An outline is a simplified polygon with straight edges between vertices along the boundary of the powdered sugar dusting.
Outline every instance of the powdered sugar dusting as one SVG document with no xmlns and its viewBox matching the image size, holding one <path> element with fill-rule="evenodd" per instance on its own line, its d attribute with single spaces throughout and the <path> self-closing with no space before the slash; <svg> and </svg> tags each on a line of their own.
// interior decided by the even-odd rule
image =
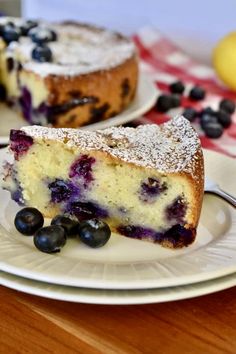
<svg viewBox="0 0 236 354">
<path fill-rule="evenodd" d="M 78 148 L 86 150 L 98 150 L 106 152 L 111 155 L 124 161 L 149 168 L 153 168 L 162 173 L 171 173 L 186 172 L 192 175 L 193 178 L 197 179 L 196 168 L 197 160 L 201 154 L 201 149 L 200 142 L 196 133 L 187 120 L 183 117 L 177 117 L 162 125 L 144 125 L 134 128 L 114 127 L 94 132 L 65 128 L 60 129 L 35 126 L 21 128 L 24 132 L 35 140 L 42 139 L 46 141 L 51 140 L 55 140 L 61 142 L 74 149 Z"/>
<path fill-rule="evenodd" d="M 53 42 L 47 43 L 52 52 L 53 60 L 51 63 L 39 63 L 32 60 L 31 54 L 35 45 L 29 37 L 20 37 L 19 41 L 10 46 L 11 55 L 15 55 L 21 62 L 25 70 L 32 71 L 44 78 L 49 75 L 55 75 L 72 76 L 89 73 L 97 71 L 109 69 L 121 64 L 130 58 L 135 54 L 135 47 L 132 41 L 125 37 L 111 31 L 77 23 L 51 24 L 44 22 L 40 22 L 41 29 L 48 28 L 54 30 L 57 34 L 57 40 Z M 18 23 L 16 18 L 11 21 Z"/>
</svg>

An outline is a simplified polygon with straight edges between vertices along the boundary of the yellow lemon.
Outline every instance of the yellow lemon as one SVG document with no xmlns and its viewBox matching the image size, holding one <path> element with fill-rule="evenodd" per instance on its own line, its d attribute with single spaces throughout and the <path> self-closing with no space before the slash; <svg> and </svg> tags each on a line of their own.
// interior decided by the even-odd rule
<svg viewBox="0 0 236 354">
<path fill-rule="evenodd" d="M 213 57 L 212 55 L 213 65 L 215 70 L 220 79 L 224 82 L 226 86 L 236 91 L 236 32 L 232 32 L 227 35 L 220 40 L 216 46 L 213 51 Z"/>
</svg>

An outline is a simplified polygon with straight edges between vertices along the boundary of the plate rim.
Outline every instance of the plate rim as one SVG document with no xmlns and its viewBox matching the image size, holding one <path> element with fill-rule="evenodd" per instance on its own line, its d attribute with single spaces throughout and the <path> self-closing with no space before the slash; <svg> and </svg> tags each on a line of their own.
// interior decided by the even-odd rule
<svg viewBox="0 0 236 354">
<path fill-rule="evenodd" d="M 130 281 L 113 281 L 99 278 L 97 279 L 79 279 L 67 274 L 66 280 L 61 278 L 61 274 L 53 274 L 44 273 L 33 270 L 33 275 L 32 270 L 19 268 L 15 265 L 0 261 L 0 270 L 28 278 L 51 283 L 79 287 L 77 286 L 83 287 L 105 289 L 143 289 L 160 288 L 170 286 L 176 286 L 196 283 L 200 281 L 205 281 L 210 279 L 214 279 L 236 272 L 236 262 L 219 269 L 213 271 L 203 272 L 194 274 L 182 276 L 183 277 L 176 276 L 170 280 L 170 278 L 154 279 L 149 280 L 140 278 L 130 285 Z M 230 162 L 236 163 L 234 159 L 230 158 L 212 151 L 204 150 L 204 154 L 208 154 L 216 156 L 221 159 L 229 159 Z M 41 254 L 41 258 L 53 263 L 52 256 L 50 255 Z M 5 240 L 8 248 L 12 248 L 12 245 L 9 239 L 3 237 L 2 244 Z M 154 262 L 160 267 L 163 267 L 163 262 L 158 261 Z M 230 252 L 233 252 L 234 257 L 236 254 L 236 246 L 233 250 L 229 248 Z M 236 214 L 235 216 L 230 208 L 229 208 L 232 218 L 234 217 L 236 222 Z M 61 263 L 63 264 L 59 257 L 57 261 L 57 267 Z M 168 273 L 169 269 L 164 266 L 164 271 Z M 203 249 L 201 248 L 194 251 L 196 253 Z M 205 248 L 209 248 L 209 244 L 203 247 Z M 89 262 L 85 262 L 86 266 L 90 264 Z M 0 153 L 0 156 L 5 149 L 3 149 Z M 147 264 L 152 262 L 142 262 Z M 28 253 L 32 256 L 31 252 Z M 45 256 L 50 257 L 50 258 L 46 258 Z M 11 249 L 10 252 L 14 252 Z M 224 237 L 228 235 L 227 233 Z"/>
<path fill-rule="evenodd" d="M 206 281 L 169 288 L 140 289 L 132 290 L 128 289 L 124 290 L 94 289 L 73 287 L 47 283 L 18 276 L 4 272 L 0 272 L 0 284 L 6 287 L 28 294 L 55 300 L 63 301 L 67 301 L 75 303 L 80 303 L 106 305 L 138 305 L 176 301 L 189 299 L 214 293 L 231 288 L 236 286 L 236 273 L 224 276 L 219 278 Z M 42 288 L 46 285 L 46 289 Z M 62 288 L 62 292 L 60 292 L 60 288 Z M 66 290 L 63 294 L 63 289 Z M 11 277 L 16 279 L 10 279 Z"/>
<path fill-rule="evenodd" d="M 129 122 L 141 116 L 154 106 L 159 93 L 159 91 L 153 80 L 146 73 L 140 72 L 137 89 L 136 95 L 134 99 L 124 111 L 115 116 L 103 121 L 81 127 L 80 129 L 87 130 L 91 130 L 104 129 L 113 126 L 121 125 Z M 131 106 L 135 104 L 135 99 L 138 99 L 138 95 L 142 96 L 146 101 L 140 106 L 133 110 Z M 9 136 L 0 136 L 0 144 L 4 145 L 8 144 L 9 140 Z M 28 126 L 26 120 L 24 126 Z M 146 90 L 149 90 L 147 94 L 146 95 Z M 130 108 L 131 112 L 129 113 Z"/>
</svg>

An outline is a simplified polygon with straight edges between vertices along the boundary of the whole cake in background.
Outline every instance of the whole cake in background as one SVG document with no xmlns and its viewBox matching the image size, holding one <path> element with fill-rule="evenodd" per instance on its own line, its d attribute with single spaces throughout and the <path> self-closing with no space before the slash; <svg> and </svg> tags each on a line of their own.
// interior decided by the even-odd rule
<svg viewBox="0 0 236 354">
<path fill-rule="evenodd" d="M 162 125 L 145 125 L 134 128 L 115 127 L 94 132 L 75 129 L 59 129 L 35 126 L 26 127 L 19 130 L 12 130 L 10 137 L 10 149 L 14 155 L 14 160 L 13 164 L 6 163 L 4 167 L 5 175 L 3 183 L 3 187 L 11 192 L 12 199 L 22 205 L 37 207 L 46 217 L 53 217 L 58 214 L 68 214 L 82 221 L 93 218 L 98 218 L 107 222 L 112 230 L 124 236 L 158 243 L 166 247 L 177 248 L 189 245 L 194 241 L 202 204 L 204 174 L 203 159 L 200 142 L 197 134 L 186 119 L 182 117 L 178 117 Z"/>
<path fill-rule="evenodd" d="M 0 17 L 0 97 L 15 109 L 20 111 L 29 124 L 48 125 L 55 127 L 78 127 L 100 121 L 116 115 L 127 107 L 135 95 L 138 78 L 138 63 L 136 49 L 131 40 L 118 33 L 88 25 L 74 22 L 66 22 L 55 24 L 38 21 L 28 21 L 16 18 Z"/>
</svg>

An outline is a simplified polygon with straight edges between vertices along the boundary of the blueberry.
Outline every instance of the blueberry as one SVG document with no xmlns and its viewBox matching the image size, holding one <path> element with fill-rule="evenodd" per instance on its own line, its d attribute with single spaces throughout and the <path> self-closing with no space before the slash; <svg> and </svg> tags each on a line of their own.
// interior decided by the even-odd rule
<svg viewBox="0 0 236 354">
<path fill-rule="evenodd" d="M 212 115 L 213 117 L 216 113 L 212 108 L 208 106 L 208 107 L 203 108 L 200 112 L 199 115 L 200 117 L 205 114 Z"/>
<path fill-rule="evenodd" d="M 0 84 L 0 101 L 4 101 L 6 100 L 7 94 L 6 87 L 2 84 Z"/>
<path fill-rule="evenodd" d="M 215 139 L 215 138 L 219 138 L 223 133 L 223 127 L 218 123 L 211 122 L 207 124 L 206 124 L 204 128 L 204 131 L 207 137 Z"/>
<path fill-rule="evenodd" d="M 139 191 L 139 199 L 145 202 L 147 202 L 151 203 L 155 201 L 156 197 L 162 193 L 162 192 L 166 191 L 167 187 L 166 183 L 161 184 L 159 180 L 158 179 L 150 177 L 143 181 L 142 181 L 140 190 Z"/>
<path fill-rule="evenodd" d="M 183 94 L 183 93 L 185 89 L 185 87 L 182 81 L 175 81 L 177 82 L 173 82 L 169 87 L 171 92 L 177 94 L 181 94 L 179 95 Z"/>
<path fill-rule="evenodd" d="M 108 217 L 108 213 L 106 209 L 104 209 L 100 206 L 94 202 L 85 202 L 75 201 L 71 203 L 68 206 L 66 211 L 71 214 L 76 216 L 79 220 L 86 220 L 94 218 L 104 218 Z"/>
<path fill-rule="evenodd" d="M 14 223 L 17 230 L 21 233 L 28 236 L 33 235 L 38 229 L 42 227 L 44 223 L 44 219 L 42 213 L 38 210 L 36 208 L 26 207 L 18 212 L 15 217 Z"/>
<path fill-rule="evenodd" d="M 51 192 L 51 201 L 54 203 L 60 203 L 60 202 L 68 200 L 71 196 L 73 192 L 73 188 L 71 184 L 65 181 L 58 179 L 54 180 L 56 181 L 51 182 L 48 186 Z"/>
<path fill-rule="evenodd" d="M 67 237 L 74 236 L 78 234 L 78 230 L 79 222 L 72 219 L 63 215 L 58 215 L 54 217 L 51 222 L 51 225 L 57 225 L 63 227 L 65 231 L 65 233 Z"/>
<path fill-rule="evenodd" d="M 220 110 L 224 110 L 226 112 L 230 114 L 233 114 L 235 110 L 235 102 L 229 99 L 222 99 L 219 106 Z"/>
<path fill-rule="evenodd" d="M 218 110 L 220 111 L 216 112 L 216 116 L 218 121 L 224 128 L 228 128 L 231 125 L 232 121 L 230 114 L 223 110 Z"/>
<path fill-rule="evenodd" d="M 179 222 L 183 221 L 183 219 L 185 216 L 187 210 L 187 206 L 185 201 L 184 201 L 182 197 L 177 197 L 168 207 L 167 205 L 166 212 L 165 210 L 167 220 L 172 221 L 170 220 L 175 220 Z"/>
<path fill-rule="evenodd" d="M 205 97 L 205 91 L 202 87 L 198 86 L 193 87 L 190 91 L 189 96 L 192 100 L 198 101 L 199 100 L 203 100 Z"/>
<path fill-rule="evenodd" d="M 51 253 L 60 252 L 61 248 L 65 245 L 66 241 L 65 231 L 63 227 L 56 225 L 52 225 L 45 227 L 41 228 L 35 233 L 34 238 L 34 243 L 36 247 L 37 248 L 41 251 L 47 253 Z"/>
<path fill-rule="evenodd" d="M 183 226 L 179 224 L 176 224 L 166 231 L 161 239 L 169 242 L 176 248 L 177 247 L 187 246 L 193 242 L 195 237 L 196 231 L 195 229 L 187 229 Z"/>
<path fill-rule="evenodd" d="M 40 45 L 53 41 L 57 40 L 57 36 L 55 32 L 51 30 L 46 28 L 35 27 L 31 29 L 30 29 L 28 33 L 28 35 L 34 43 L 36 43 Z"/>
<path fill-rule="evenodd" d="M 180 106 L 181 104 L 181 100 L 179 95 L 178 94 L 174 94 L 170 96 L 171 98 L 171 103 L 172 107 L 170 108 L 176 108 Z"/>
<path fill-rule="evenodd" d="M 210 123 L 217 123 L 218 121 L 217 122 L 217 117 L 209 114 L 203 114 L 200 118 L 200 124 L 203 130 L 204 130 L 206 125 Z"/>
<path fill-rule="evenodd" d="M 8 44 L 13 41 L 18 41 L 20 37 L 21 33 L 20 29 L 17 28 L 9 24 L 7 24 L 3 29 L 2 36 L 5 42 Z"/>
<path fill-rule="evenodd" d="M 143 228 L 142 226 L 132 225 L 121 225 L 117 227 L 117 232 L 121 234 L 122 235 L 133 238 L 138 239 L 147 238 L 145 239 L 151 238 L 155 238 L 156 234 L 157 233 L 153 230 L 148 228 Z"/>
<path fill-rule="evenodd" d="M 34 60 L 42 63 L 45 62 L 51 62 L 52 60 L 52 54 L 51 50 L 48 46 L 44 45 L 39 45 L 34 48 L 32 52 L 32 59 L 34 59 Z"/>
<path fill-rule="evenodd" d="M 157 100 L 155 107 L 157 111 L 165 113 L 166 112 L 170 109 L 172 108 L 172 103 L 173 105 L 172 99 L 170 95 L 160 95 Z"/>
<path fill-rule="evenodd" d="M 9 73 L 14 69 L 14 63 L 15 63 L 13 58 L 12 57 L 8 57 L 6 61 L 7 69 Z"/>
<path fill-rule="evenodd" d="M 27 20 L 25 23 L 20 26 L 21 34 L 23 36 L 27 36 L 29 31 L 33 28 L 38 26 L 38 23 L 36 21 L 32 20 Z"/>
<path fill-rule="evenodd" d="M 73 178 L 74 177 L 83 178 L 84 182 L 85 182 L 85 186 L 89 186 L 87 185 L 93 180 L 92 171 L 92 167 L 95 162 L 96 161 L 94 157 L 91 157 L 87 155 L 82 155 L 71 165 L 70 170 L 69 177 Z"/>
<path fill-rule="evenodd" d="M 26 134 L 25 132 L 20 130 L 16 130 L 12 129 L 10 132 L 10 148 L 14 153 L 15 159 L 18 160 L 20 156 L 26 153 L 33 143 L 33 138 L 27 135 Z"/>
<path fill-rule="evenodd" d="M 96 248 L 101 247 L 105 245 L 109 239 L 111 234 L 111 231 L 108 225 L 104 222 L 98 219 L 91 219 L 81 223 L 79 227 L 79 237 L 82 242 L 89 246 L 93 248 Z"/>
<path fill-rule="evenodd" d="M 191 122 L 195 120 L 193 119 L 195 119 L 197 115 L 197 111 L 194 108 L 188 107 L 183 111 L 182 115 L 183 113 L 183 116 Z"/>
</svg>

